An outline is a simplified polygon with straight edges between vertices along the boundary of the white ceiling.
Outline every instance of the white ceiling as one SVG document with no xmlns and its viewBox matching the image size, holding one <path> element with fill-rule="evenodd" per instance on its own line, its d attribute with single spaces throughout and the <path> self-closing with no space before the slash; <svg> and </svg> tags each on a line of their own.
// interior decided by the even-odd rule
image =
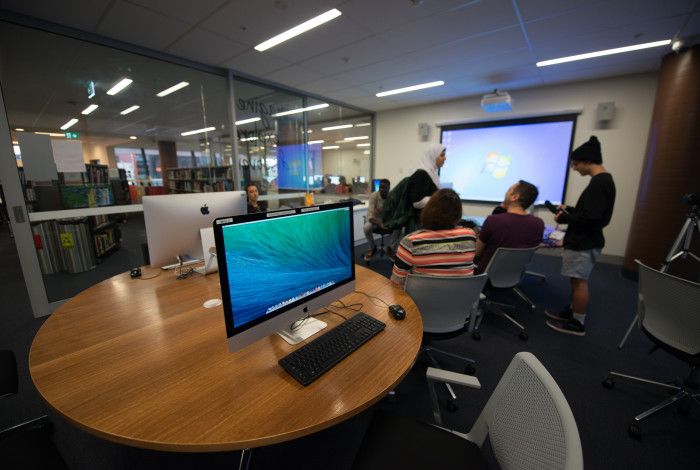
<svg viewBox="0 0 700 470">
<path fill-rule="evenodd" d="M 694 0 L 235 0 L 0 0 L 0 8 L 105 36 L 207 64 L 219 66 L 374 111 L 484 93 L 497 88 L 511 91 L 526 87 L 656 70 L 667 47 L 537 69 L 535 61 L 679 36 L 694 41 L 700 33 L 700 1 Z M 265 52 L 256 52 L 252 46 L 333 7 L 344 13 L 339 18 Z M 377 99 L 376 92 L 434 80 L 445 80 L 445 87 Z"/>
</svg>

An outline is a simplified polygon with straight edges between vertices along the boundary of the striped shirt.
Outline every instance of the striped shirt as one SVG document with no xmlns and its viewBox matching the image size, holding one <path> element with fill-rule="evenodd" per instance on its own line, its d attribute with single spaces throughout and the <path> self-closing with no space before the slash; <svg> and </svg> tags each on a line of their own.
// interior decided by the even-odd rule
<svg viewBox="0 0 700 470">
<path fill-rule="evenodd" d="M 419 230 L 412 233 L 403 238 L 397 250 L 395 263 L 393 267 L 391 279 L 394 283 L 403 286 L 409 273 L 423 274 L 438 277 L 443 277 L 472 275 L 474 271 L 474 258 L 476 243 L 476 236 L 474 231 L 468 228 L 457 227 L 452 229 L 433 231 L 435 230 Z"/>
</svg>

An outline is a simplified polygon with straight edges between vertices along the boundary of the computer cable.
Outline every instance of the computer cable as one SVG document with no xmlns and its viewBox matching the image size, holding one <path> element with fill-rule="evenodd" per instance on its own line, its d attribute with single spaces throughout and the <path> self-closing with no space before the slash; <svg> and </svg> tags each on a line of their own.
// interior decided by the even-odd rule
<svg viewBox="0 0 700 470">
<path fill-rule="evenodd" d="M 378 305 L 373 301 L 376 300 L 380 301 L 383 305 L 381 306 L 388 307 L 389 307 L 389 304 L 382 299 L 378 297 L 370 295 L 365 292 L 357 290 L 353 292 L 361 294 L 367 297 L 376 305 Z"/>
</svg>

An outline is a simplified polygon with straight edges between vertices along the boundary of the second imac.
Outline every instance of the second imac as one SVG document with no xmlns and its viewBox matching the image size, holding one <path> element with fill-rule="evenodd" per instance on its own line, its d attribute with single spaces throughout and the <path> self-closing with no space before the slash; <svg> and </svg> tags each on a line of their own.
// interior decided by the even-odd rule
<svg viewBox="0 0 700 470">
<path fill-rule="evenodd" d="M 214 225 L 221 287 L 229 350 L 233 352 L 277 331 L 287 328 L 295 321 L 310 315 L 316 310 L 353 291 L 355 284 L 353 229 L 353 212 L 350 202 L 344 202 L 282 211 L 252 214 L 215 220 Z M 294 335 L 280 333 L 288 342 L 295 343 Z"/>
<path fill-rule="evenodd" d="M 246 196 L 245 191 L 227 191 L 202 193 L 143 196 L 143 206 L 150 265 L 154 267 L 163 267 L 177 262 L 177 257 L 194 260 L 204 259 L 205 254 L 202 248 L 201 228 L 211 228 L 213 220 L 218 217 L 233 216 L 247 213 Z"/>
</svg>

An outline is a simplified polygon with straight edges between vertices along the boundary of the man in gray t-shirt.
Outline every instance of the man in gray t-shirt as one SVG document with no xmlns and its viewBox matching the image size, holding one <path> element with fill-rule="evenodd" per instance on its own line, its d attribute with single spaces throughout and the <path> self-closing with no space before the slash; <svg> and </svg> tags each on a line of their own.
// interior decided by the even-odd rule
<svg viewBox="0 0 700 470">
<path fill-rule="evenodd" d="M 379 186 L 379 190 L 370 195 L 368 203 L 368 210 L 366 220 L 363 228 L 370 249 L 364 255 L 364 260 L 370 260 L 376 253 L 376 248 L 373 231 L 384 228 L 382 221 L 382 213 L 384 201 L 390 190 L 390 183 L 388 179 L 382 179 Z M 400 234 L 400 231 L 395 231 L 392 235 L 392 239 L 389 246 L 389 250 L 394 246 Z"/>
</svg>

